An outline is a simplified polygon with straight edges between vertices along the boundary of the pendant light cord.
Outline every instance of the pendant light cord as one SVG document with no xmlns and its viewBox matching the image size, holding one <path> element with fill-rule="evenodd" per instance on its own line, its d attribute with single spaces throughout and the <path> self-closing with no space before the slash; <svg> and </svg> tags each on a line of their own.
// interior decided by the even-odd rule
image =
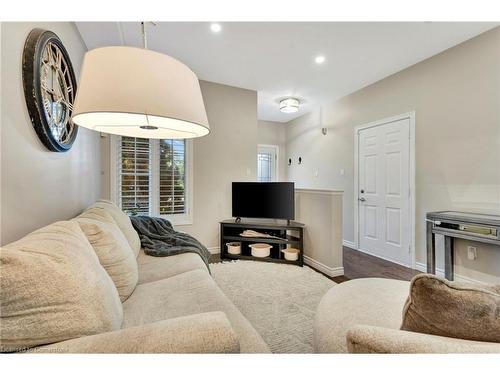
<svg viewBox="0 0 500 375">
<path fill-rule="evenodd" d="M 141 22 L 141 29 L 143 45 L 143 48 L 146 49 L 148 48 L 147 40 L 146 23 L 146 22 L 145 22 Z M 147 22 L 148 23 L 149 23 L 154 26 L 158 25 L 157 24 L 157 22 L 155 22 L 149 21 L 151 22 Z"/>
<path fill-rule="evenodd" d="M 146 49 L 147 49 L 147 36 L 145 22 L 141 22 L 141 28 L 143 43 L 143 48 Z M 149 117 L 146 113 L 146 119 L 147 125 L 149 128 L 150 124 L 149 121 Z M 156 25 L 156 23 L 152 22 L 151 22 L 155 27 Z"/>
<path fill-rule="evenodd" d="M 146 49 L 147 49 L 147 37 L 146 33 L 145 22 L 141 22 L 141 27 L 143 43 L 143 48 Z"/>
</svg>

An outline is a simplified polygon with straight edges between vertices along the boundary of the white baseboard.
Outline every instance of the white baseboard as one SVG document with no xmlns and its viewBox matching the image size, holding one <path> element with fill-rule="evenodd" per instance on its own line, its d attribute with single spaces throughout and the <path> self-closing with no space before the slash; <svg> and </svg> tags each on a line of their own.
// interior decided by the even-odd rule
<svg viewBox="0 0 500 375">
<path fill-rule="evenodd" d="M 332 277 L 340 276 L 344 275 L 344 268 L 342 267 L 338 267 L 334 268 L 327 266 L 322 263 L 315 260 L 305 255 L 304 256 L 304 263 L 329 276 Z"/>
<path fill-rule="evenodd" d="M 421 272 L 427 273 L 427 268 L 426 264 L 418 262 L 416 262 L 415 265 L 415 269 Z M 439 268 L 436 268 L 436 276 L 443 277 L 444 279 L 444 270 Z"/>
<path fill-rule="evenodd" d="M 454 279 L 455 281 L 464 282 L 477 283 L 484 284 L 484 282 L 464 276 L 459 275 L 455 273 L 454 275 Z M 418 262 L 416 262 L 416 266 L 415 268 L 419 271 L 426 273 L 427 272 L 427 268 L 426 264 Z M 436 268 L 436 276 L 438 276 L 444 278 L 445 274 L 444 269 L 438 268 Z"/>
<path fill-rule="evenodd" d="M 209 247 L 208 250 L 211 254 L 219 254 L 220 252 L 220 247 Z"/>
<path fill-rule="evenodd" d="M 357 247 L 355 243 L 351 241 L 345 240 L 343 240 L 343 246 L 345 246 L 353 249 L 357 249 Z"/>
</svg>

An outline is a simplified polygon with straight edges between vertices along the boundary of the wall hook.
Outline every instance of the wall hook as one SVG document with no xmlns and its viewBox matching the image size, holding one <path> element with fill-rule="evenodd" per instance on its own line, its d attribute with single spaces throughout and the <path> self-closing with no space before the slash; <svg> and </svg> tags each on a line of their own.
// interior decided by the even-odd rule
<svg viewBox="0 0 500 375">
<path fill-rule="evenodd" d="M 292 160 L 290 157 L 288 160 L 288 166 L 291 166 L 292 162 Z"/>
<path fill-rule="evenodd" d="M 302 159 L 300 156 L 298 159 L 298 163 L 299 165 L 302 164 Z"/>
</svg>

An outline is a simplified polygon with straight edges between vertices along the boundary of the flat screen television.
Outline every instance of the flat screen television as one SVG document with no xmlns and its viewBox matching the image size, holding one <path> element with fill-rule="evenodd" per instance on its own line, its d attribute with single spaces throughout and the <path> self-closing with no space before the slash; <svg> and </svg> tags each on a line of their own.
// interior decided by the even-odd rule
<svg viewBox="0 0 500 375">
<path fill-rule="evenodd" d="M 238 218 L 264 218 L 294 220 L 294 214 L 295 210 L 294 205 L 294 183 L 290 182 L 232 182 L 232 216 Z"/>
</svg>

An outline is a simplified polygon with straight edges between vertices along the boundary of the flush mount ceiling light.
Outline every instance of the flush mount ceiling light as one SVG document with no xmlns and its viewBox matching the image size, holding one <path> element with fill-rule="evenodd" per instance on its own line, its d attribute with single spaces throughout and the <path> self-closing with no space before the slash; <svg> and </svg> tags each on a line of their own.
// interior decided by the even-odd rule
<svg viewBox="0 0 500 375">
<path fill-rule="evenodd" d="M 210 26 L 211 31 L 215 33 L 216 33 L 220 32 L 222 28 L 220 24 L 218 23 L 212 23 Z"/>
<path fill-rule="evenodd" d="M 288 98 L 280 101 L 280 111 L 284 113 L 294 113 L 298 111 L 300 103 L 298 99 L 294 98 Z"/>
<path fill-rule="evenodd" d="M 320 55 L 315 57 L 315 63 L 318 64 L 323 64 L 325 61 L 326 60 L 324 56 Z"/>
<path fill-rule="evenodd" d="M 146 34 L 142 23 L 144 49 L 124 46 L 98 48 L 87 52 L 84 59 L 72 120 L 79 126 L 101 132 L 131 137 L 165 139 L 179 139 L 200 137 L 209 133 L 209 126 L 198 78 L 188 67 L 172 57 L 147 49 Z"/>
</svg>

